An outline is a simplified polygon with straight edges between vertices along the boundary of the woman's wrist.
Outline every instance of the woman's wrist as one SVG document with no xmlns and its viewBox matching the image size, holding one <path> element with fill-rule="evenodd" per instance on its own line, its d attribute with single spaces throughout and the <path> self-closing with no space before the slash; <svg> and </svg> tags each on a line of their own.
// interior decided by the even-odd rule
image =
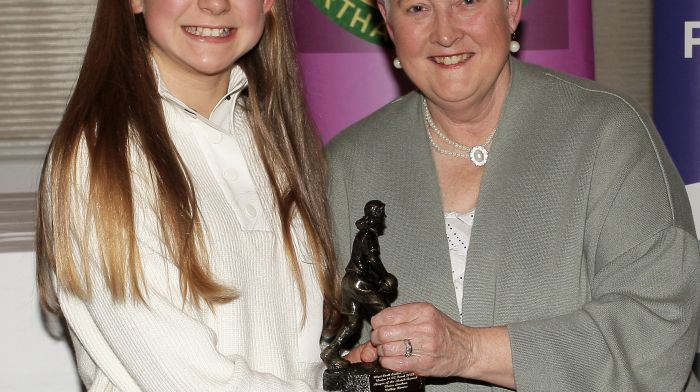
<svg viewBox="0 0 700 392">
<path fill-rule="evenodd" d="M 467 327 L 468 339 L 470 340 L 469 349 L 462 377 L 472 379 L 480 380 L 508 388 L 515 389 L 515 382 L 512 364 L 512 356 L 508 331 L 505 326 L 477 328 Z"/>
</svg>

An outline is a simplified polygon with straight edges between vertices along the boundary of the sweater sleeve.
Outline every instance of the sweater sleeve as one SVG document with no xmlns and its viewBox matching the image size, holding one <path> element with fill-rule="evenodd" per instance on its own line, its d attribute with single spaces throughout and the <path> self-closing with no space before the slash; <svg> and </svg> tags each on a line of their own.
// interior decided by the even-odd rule
<svg viewBox="0 0 700 392">
<path fill-rule="evenodd" d="M 508 324 L 516 383 L 519 391 L 679 391 L 697 388 L 697 381 L 691 370 L 698 334 L 700 290 L 698 242 L 695 236 L 684 187 L 650 121 L 635 113 L 610 120 L 609 129 L 600 142 L 590 187 L 583 258 L 589 266 L 590 298 L 579 310 L 552 318 Z"/>
<path fill-rule="evenodd" d="M 197 309 L 184 302 L 179 285 L 179 271 L 162 250 L 157 221 L 154 217 L 152 199 L 147 196 L 148 190 L 141 184 L 135 188 L 140 189 L 136 205 L 135 220 L 145 285 L 145 304 L 128 297 L 123 301 L 114 300 L 101 270 L 103 266 L 97 248 L 94 234 L 87 234 L 88 252 L 79 252 L 77 244 L 84 240 L 82 228 L 73 228 L 74 249 L 80 263 L 89 263 L 91 272 L 91 295 L 86 301 L 60 288 L 58 292 L 62 312 L 74 337 L 83 347 L 91 359 L 116 390 L 129 391 L 302 391 L 321 390 L 320 384 L 323 367 L 322 363 L 298 364 L 309 368 L 305 379 L 286 380 L 250 367 L 246 358 L 240 355 L 225 355 L 217 349 L 217 334 L 202 321 L 201 313 L 212 311 L 216 318 L 217 308 L 210 309 L 203 305 L 202 309 Z M 84 190 L 77 189 L 73 206 L 85 206 Z M 77 208 L 75 222 L 84 221 L 85 212 Z M 269 358 L 268 361 L 290 361 L 281 352 L 278 358 Z M 271 336 L 272 340 L 286 337 Z M 230 331 L 235 334 L 245 331 Z"/>
<path fill-rule="evenodd" d="M 60 295 L 62 310 L 72 332 L 83 345 L 91 358 L 116 388 L 123 391 L 193 391 L 197 390 L 216 391 L 302 391 L 321 390 L 313 380 L 283 380 L 268 373 L 259 372 L 249 367 L 244 357 L 237 355 L 224 355 L 216 350 L 216 335 L 200 321 L 186 313 L 150 283 L 147 304 L 115 303 L 103 288 L 94 287 L 93 297 L 88 303 L 66 293 Z M 319 363 L 315 377 L 319 380 L 323 369 Z M 284 357 L 270 360 L 286 361 Z"/>
<path fill-rule="evenodd" d="M 697 268 L 698 248 L 697 240 L 685 232 L 676 228 L 668 228 L 649 238 L 614 260 L 594 280 L 591 300 L 578 311 L 550 319 L 521 322 L 509 325 L 516 383 L 519 391 L 661 391 L 682 391 L 690 373 L 698 327 L 697 303 L 699 284 Z"/>
</svg>

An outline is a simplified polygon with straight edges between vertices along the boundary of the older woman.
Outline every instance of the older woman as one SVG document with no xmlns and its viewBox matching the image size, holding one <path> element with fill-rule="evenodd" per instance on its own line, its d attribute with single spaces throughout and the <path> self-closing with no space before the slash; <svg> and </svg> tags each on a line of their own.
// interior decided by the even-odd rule
<svg viewBox="0 0 700 392">
<path fill-rule="evenodd" d="M 691 370 L 698 330 L 700 289 L 698 244 L 684 187 L 649 117 L 624 97 L 593 83 L 520 62 L 509 56 L 510 39 L 521 17 L 521 0 L 380 0 L 379 5 L 397 50 L 398 64 L 418 88 L 345 131 L 328 148 L 332 171 L 331 203 L 340 260 L 348 260 L 354 231 L 353 223 L 367 200 L 378 199 L 386 202 L 387 226 L 382 242 L 382 259 L 399 281 L 398 304 L 372 318 L 371 344 L 365 345 L 362 358 L 369 361 L 378 356 L 382 366 L 440 378 L 428 390 L 471 391 L 512 388 L 524 391 L 698 391 L 700 385 Z"/>
</svg>

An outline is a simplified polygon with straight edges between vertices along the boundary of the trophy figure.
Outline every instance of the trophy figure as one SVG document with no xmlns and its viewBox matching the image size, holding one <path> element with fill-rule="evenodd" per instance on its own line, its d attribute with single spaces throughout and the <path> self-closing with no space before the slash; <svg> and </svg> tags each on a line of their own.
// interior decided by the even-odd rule
<svg viewBox="0 0 700 392">
<path fill-rule="evenodd" d="M 351 256 L 341 283 L 342 292 L 341 313 L 345 319 L 334 338 L 322 352 L 321 357 L 327 368 L 324 374 L 324 390 L 349 392 L 424 391 L 424 380 L 412 373 L 398 372 L 382 368 L 378 362 L 351 364 L 340 355 L 340 350 L 361 330 L 364 318 L 369 320 L 373 315 L 390 306 L 391 302 L 396 298 L 398 283 L 395 276 L 387 272 L 381 260 L 378 237 L 383 234 L 385 226 L 385 205 L 381 201 L 373 200 L 366 203 L 363 217 L 356 221 L 358 232 L 354 238 Z"/>
</svg>

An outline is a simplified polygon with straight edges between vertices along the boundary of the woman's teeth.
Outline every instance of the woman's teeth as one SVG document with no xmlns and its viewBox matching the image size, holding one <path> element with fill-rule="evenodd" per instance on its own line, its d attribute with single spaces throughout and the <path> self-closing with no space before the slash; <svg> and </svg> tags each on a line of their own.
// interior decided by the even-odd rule
<svg viewBox="0 0 700 392">
<path fill-rule="evenodd" d="M 189 33 L 197 36 L 208 37 L 224 37 L 229 35 L 232 29 L 228 28 L 219 28 L 197 27 L 189 26 L 184 29 Z"/>
<path fill-rule="evenodd" d="M 467 60 L 470 56 L 470 55 L 465 53 L 465 54 L 450 56 L 445 56 L 441 57 L 437 56 L 433 57 L 435 62 L 440 63 L 438 64 L 451 65 L 456 64 Z"/>
</svg>

